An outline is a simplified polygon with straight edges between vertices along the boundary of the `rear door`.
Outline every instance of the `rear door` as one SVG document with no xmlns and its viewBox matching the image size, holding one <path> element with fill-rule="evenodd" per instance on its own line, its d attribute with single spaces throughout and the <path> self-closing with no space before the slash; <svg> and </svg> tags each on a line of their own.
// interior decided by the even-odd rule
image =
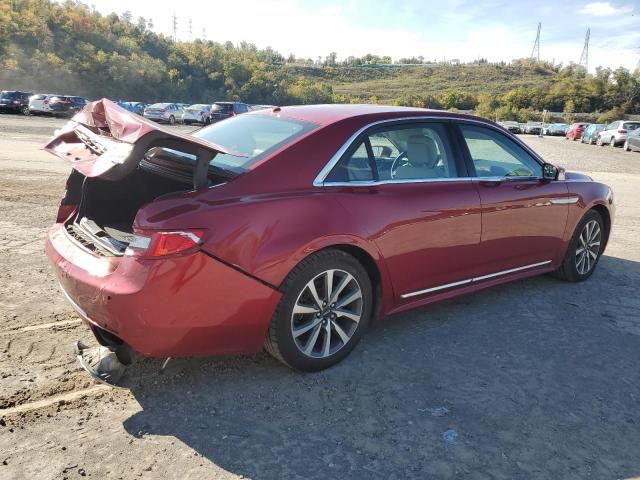
<svg viewBox="0 0 640 480">
<path fill-rule="evenodd" d="M 563 237 L 567 219 L 569 203 L 577 201 L 577 197 L 569 197 L 566 182 L 543 180 L 542 175 L 542 163 L 512 138 L 498 130 L 485 126 L 461 123 L 459 129 L 467 154 L 469 169 L 474 176 L 474 183 L 480 196 L 482 211 L 482 233 L 479 253 L 481 260 L 478 277 L 497 276 L 510 270 L 534 268 L 548 264 L 557 257 L 563 244 Z"/>
<path fill-rule="evenodd" d="M 385 260 L 392 282 L 397 302 L 411 301 L 470 282 L 476 271 L 481 224 L 479 195 L 455 147 L 450 141 L 448 123 L 424 121 L 381 126 L 371 130 L 353 144 L 325 181 L 325 188 L 337 189 L 337 198 L 355 222 L 361 222 Z"/>
</svg>

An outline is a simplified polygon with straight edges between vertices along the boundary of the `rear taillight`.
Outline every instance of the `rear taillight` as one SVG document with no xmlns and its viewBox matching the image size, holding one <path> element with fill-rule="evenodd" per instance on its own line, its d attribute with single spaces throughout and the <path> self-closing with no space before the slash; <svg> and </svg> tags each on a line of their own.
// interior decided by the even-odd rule
<svg viewBox="0 0 640 480">
<path fill-rule="evenodd" d="M 19 104 L 21 102 L 17 100 L 15 100 L 11 103 L 15 104 Z"/>
<path fill-rule="evenodd" d="M 136 232 L 125 253 L 126 255 L 147 258 L 155 258 L 178 254 L 182 254 L 191 253 L 198 250 L 204 236 L 205 231 L 202 229 L 191 229 L 187 230 L 152 232 Z"/>
<path fill-rule="evenodd" d="M 43 104 L 44 103 L 46 106 L 49 102 L 49 100 L 44 100 Z"/>
<path fill-rule="evenodd" d="M 165 111 L 166 113 L 166 109 L 160 109 L 159 111 L 164 113 Z"/>
<path fill-rule="evenodd" d="M 627 130 L 623 129 L 621 129 L 616 132 L 622 134 L 627 133 Z"/>
</svg>

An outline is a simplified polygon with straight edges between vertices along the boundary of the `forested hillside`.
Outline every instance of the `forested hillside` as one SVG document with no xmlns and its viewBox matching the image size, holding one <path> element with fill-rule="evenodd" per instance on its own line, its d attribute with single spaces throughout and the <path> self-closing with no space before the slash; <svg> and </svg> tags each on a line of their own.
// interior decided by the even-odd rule
<svg viewBox="0 0 640 480">
<path fill-rule="evenodd" d="M 349 102 L 386 103 L 448 109 L 475 109 L 478 114 L 493 118 L 525 120 L 538 117 L 542 109 L 559 112 L 600 112 L 595 116 L 612 117 L 625 113 L 640 113 L 640 71 L 599 69 L 594 76 L 575 66 L 563 67 L 520 60 L 507 65 L 482 62 L 458 65 L 423 63 L 423 58 L 401 59 L 397 65 L 388 65 L 391 59 L 374 55 L 337 62 L 335 53 L 331 53 L 321 62 L 286 56 L 269 48 L 263 49 L 244 43 L 237 45 L 212 41 L 174 42 L 168 37 L 154 33 L 145 18 L 134 19 L 126 12 L 104 16 L 78 2 L 56 3 L 45 0 L 0 0 L 0 88 L 76 94 L 90 97 L 148 101 L 206 102 L 236 99 L 252 103 L 281 105 L 303 103 Z M 427 52 L 434 57 L 440 52 Z"/>
</svg>

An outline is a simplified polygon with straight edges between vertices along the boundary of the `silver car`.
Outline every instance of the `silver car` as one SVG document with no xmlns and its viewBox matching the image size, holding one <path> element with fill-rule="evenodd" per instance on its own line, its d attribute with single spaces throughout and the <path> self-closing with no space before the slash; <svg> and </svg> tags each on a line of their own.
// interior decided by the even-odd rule
<svg viewBox="0 0 640 480">
<path fill-rule="evenodd" d="M 47 94 L 33 94 L 29 99 L 29 113 L 33 115 L 44 114 L 52 113 L 49 105 L 50 100 L 57 95 Z"/>
<path fill-rule="evenodd" d="M 199 123 L 207 126 L 210 122 L 210 111 L 212 106 L 209 104 L 195 104 L 186 108 L 182 116 L 182 120 L 185 125 L 191 125 L 189 124 Z"/>
<path fill-rule="evenodd" d="M 615 147 L 623 144 L 627 138 L 629 132 L 640 128 L 640 121 L 631 121 L 619 120 L 613 122 L 605 127 L 603 131 L 599 132 L 597 137 L 596 144 L 600 146 L 609 145 Z"/>
<path fill-rule="evenodd" d="M 172 125 L 175 124 L 176 120 L 182 118 L 183 111 L 177 104 L 171 103 L 157 103 L 149 106 L 144 109 L 143 117 L 158 122 L 165 122 Z"/>
</svg>

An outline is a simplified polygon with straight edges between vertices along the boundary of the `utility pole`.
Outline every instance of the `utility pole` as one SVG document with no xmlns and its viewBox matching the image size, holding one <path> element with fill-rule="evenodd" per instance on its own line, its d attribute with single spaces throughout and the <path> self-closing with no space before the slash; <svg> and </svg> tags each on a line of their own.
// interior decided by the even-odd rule
<svg viewBox="0 0 640 480">
<path fill-rule="evenodd" d="M 588 72 L 588 64 L 589 48 L 590 32 L 590 28 L 587 29 L 584 45 L 580 59 L 579 64 L 580 65 L 584 66 L 586 71 Z"/>
<path fill-rule="evenodd" d="M 174 44 L 177 40 L 177 17 L 175 12 L 174 12 L 172 18 L 173 32 L 173 36 Z"/>
<path fill-rule="evenodd" d="M 202 30 L 202 37 L 203 41 L 206 41 L 206 28 L 203 27 Z"/>
<path fill-rule="evenodd" d="M 193 19 L 189 18 L 188 26 L 189 36 L 189 40 L 191 41 L 193 40 L 192 31 L 192 20 Z"/>
<path fill-rule="evenodd" d="M 538 24 L 536 37 L 530 58 L 530 59 L 535 61 L 539 63 L 540 61 L 540 40 L 541 22 L 538 23 Z"/>
</svg>

